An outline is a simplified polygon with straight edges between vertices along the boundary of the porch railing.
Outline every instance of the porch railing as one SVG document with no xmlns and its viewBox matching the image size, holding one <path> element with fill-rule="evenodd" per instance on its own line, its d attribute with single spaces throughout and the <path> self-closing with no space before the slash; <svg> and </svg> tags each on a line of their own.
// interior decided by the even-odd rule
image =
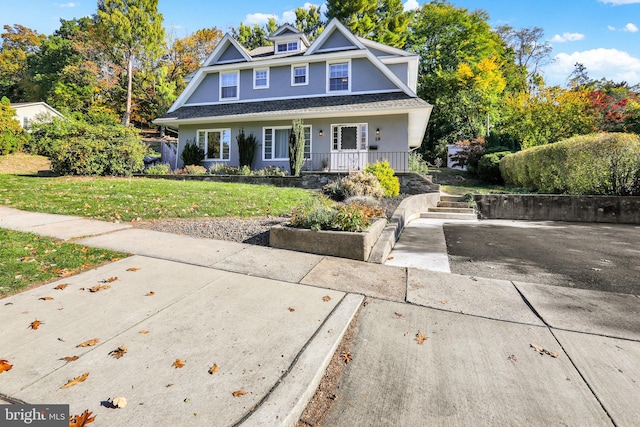
<svg viewBox="0 0 640 427">
<path fill-rule="evenodd" d="M 372 164 L 384 160 L 388 161 L 391 167 L 397 172 L 409 172 L 409 167 L 408 162 L 409 156 L 409 152 L 401 152 L 357 151 L 351 152 L 343 151 L 341 152 L 312 152 L 310 158 L 306 159 L 303 167 L 303 171 L 314 171 L 349 172 L 363 169 L 368 164 Z"/>
</svg>

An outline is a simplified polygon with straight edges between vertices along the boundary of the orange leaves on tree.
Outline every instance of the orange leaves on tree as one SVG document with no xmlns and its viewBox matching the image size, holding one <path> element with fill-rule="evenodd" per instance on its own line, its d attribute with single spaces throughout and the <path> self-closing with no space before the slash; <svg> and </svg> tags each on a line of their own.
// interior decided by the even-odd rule
<svg viewBox="0 0 640 427">
<path fill-rule="evenodd" d="M 181 359 L 176 359 L 172 364 L 171 366 L 175 367 L 176 369 L 183 368 L 185 365 L 185 361 Z"/>
<path fill-rule="evenodd" d="M 210 374 L 214 374 L 218 372 L 219 370 L 219 369 L 218 365 L 214 363 L 209 369 L 208 372 Z"/>
<path fill-rule="evenodd" d="M 111 351 L 109 354 L 110 355 L 115 358 L 118 359 L 124 356 L 124 355 L 127 351 L 127 348 L 124 346 L 120 346 L 116 349 Z"/>
<path fill-rule="evenodd" d="M 235 397 L 239 397 L 247 394 L 247 392 L 243 390 L 240 389 L 233 392 L 232 395 Z"/>
<path fill-rule="evenodd" d="M 81 343 L 76 346 L 77 347 L 87 347 L 96 345 L 100 340 L 99 338 L 95 338 Z"/>
<path fill-rule="evenodd" d="M 28 328 L 34 329 L 32 330 L 37 330 L 41 324 L 45 323 L 44 322 L 37 320 L 36 320 L 29 324 Z"/>
<path fill-rule="evenodd" d="M 10 364 L 8 360 L 2 359 L 0 361 L 0 373 L 11 370 L 13 366 L 14 365 Z"/>
<path fill-rule="evenodd" d="M 419 345 L 423 345 L 424 343 L 428 338 L 423 332 L 419 331 L 418 332 L 415 339 L 418 343 Z"/>
<path fill-rule="evenodd" d="M 78 360 L 79 357 L 75 355 L 74 356 L 70 356 L 61 358 L 60 360 L 63 360 L 67 362 L 67 363 L 70 362 L 77 360 Z"/>
<path fill-rule="evenodd" d="M 92 416 L 92 411 L 85 410 L 82 414 L 70 417 L 69 422 L 69 427 L 83 427 L 90 423 L 94 422 L 96 416 Z"/>
<path fill-rule="evenodd" d="M 49 296 L 47 296 L 39 298 L 39 300 L 47 301 L 54 300 L 54 298 Z"/>
<path fill-rule="evenodd" d="M 87 372 L 83 374 L 68 381 L 67 383 L 60 387 L 60 389 L 65 389 L 76 385 L 80 383 L 85 381 L 89 375 L 89 373 Z"/>
<path fill-rule="evenodd" d="M 56 290 L 63 290 L 69 285 L 67 284 L 60 284 L 53 288 Z"/>
</svg>

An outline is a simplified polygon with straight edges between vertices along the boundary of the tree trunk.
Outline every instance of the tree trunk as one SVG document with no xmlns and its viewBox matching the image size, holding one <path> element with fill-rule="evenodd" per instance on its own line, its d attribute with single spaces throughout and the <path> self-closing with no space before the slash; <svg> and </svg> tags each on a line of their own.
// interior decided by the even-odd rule
<svg viewBox="0 0 640 427">
<path fill-rule="evenodd" d="M 132 94 L 132 85 L 133 63 L 133 58 L 130 54 L 128 61 L 127 68 L 127 96 L 126 107 L 125 112 L 122 119 L 122 124 L 125 126 L 129 126 L 131 114 Z"/>
</svg>

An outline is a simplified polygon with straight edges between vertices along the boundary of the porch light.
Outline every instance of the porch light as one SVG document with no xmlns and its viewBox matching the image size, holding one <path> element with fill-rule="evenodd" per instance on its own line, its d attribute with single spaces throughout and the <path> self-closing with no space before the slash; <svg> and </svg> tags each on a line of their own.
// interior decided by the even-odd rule
<svg viewBox="0 0 640 427">
<path fill-rule="evenodd" d="M 376 136 L 380 136 L 380 130 L 378 127 L 376 130 Z"/>
<path fill-rule="evenodd" d="M 320 129 L 319 131 L 319 135 L 321 138 L 324 134 L 322 129 Z"/>
</svg>

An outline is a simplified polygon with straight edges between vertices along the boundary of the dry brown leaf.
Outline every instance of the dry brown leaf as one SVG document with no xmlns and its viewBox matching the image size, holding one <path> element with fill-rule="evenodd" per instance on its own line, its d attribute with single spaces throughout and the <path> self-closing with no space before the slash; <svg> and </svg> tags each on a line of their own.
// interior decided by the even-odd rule
<svg viewBox="0 0 640 427">
<path fill-rule="evenodd" d="M 176 359 L 172 364 L 171 366 L 175 367 L 176 369 L 183 368 L 185 365 L 185 361 L 181 359 Z"/>
<path fill-rule="evenodd" d="M 124 355 L 127 351 L 127 348 L 124 346 L 120 346 L 116 349 L 111 351 L 109 354 L 110 355 L 115 358 L 118 359 L 124 356 Z"/>
<path fill-rule="evenodd" d="M 235 397 L 243 396 L 243 395 L 247 394 L 247 392 L 243 390 L 240 389 L 233 392 L 232 395 Z"/>
<path fill-rule="evenodd" d="M 69 418 L 69 427 L 83 427 L 90 423 L 94 422 L 96 416 L 92 416 L 92 411 L 85 410 L 81 415 L 75 415 Z"/>
<path fill-rule="evenodd" d="M 507 359 L 513 362 L 517 361 L 517 357 L 516 356 L 512 354 L 513 355 L 508 356 L 508 358 Z"/>
<path fill-rule="evenodd" d="M 76 385 L 80 383 L 85 381 L 89 375 L 88 371 L 80 376 L 74 378 L 70 380 L 64 385 L 59 388 L 61 389 L 65 389 Z"/>
<path fill-rule="evenodd" d="M 428 338 L 425 334 L 420 331 L 416 334 L 416 336 L 415 340 L 417 341 L 419 345 L 423 345 L 424 343 Z"/>
<path fill-rule="evenodd" d="M 118 280 L 118 277 L 110 277 L 110 278 L 100 281 L 100 283 L 110 283 L 114 282 Z"/>
<path fill-rule="evenodd" d="M 100 340 L 99 338 L 96 338 L 89 340 L 79 344 L 75 347 L 87 347 L 96 345 Z"/>
<path fill-rule="evenodd" d="M 108 285 L 97 285 L 89 289 L 89 291 L 93 293 L 108 289 L 111 287 Z"/>
<path fill-rule="evenodd" d="M 210 375 L 218 372 L 219 370 L 219 368 L 217 364 L 213 364 L 208 371 Z"/>
<path fill-rule="evenodd" d="M 147 330 L 141 330 L 140 329 L 139 334 L 148 334 L 151 332 Z"/>
<path fill-rule="evenodd" d="M 446 299 L 442 299 L 444 300 L 441 300 L 441 304 L 447 304 L 448 301 Z"/>
<path fill-rule="evenodd" d="M 350 353 L 349 352 L 345 352 L 340 355 L 344 358 L 345 363 L 348 363 L 353 360 L 353 359 Z"/>
<path fill-rule="evenodd" d="M 81 251 L 82 253 L 86 253 L 88 250 L 89 249 L 85 246 L 83 247 L 82 247 Z"/>
<path fill-rule="evenodd" d="M 559 355 L 555 352 L 550 351 L 543 348 L 534 343 L 531 343 L 530 346 L 531 347 L 535 349 L 540 355 L 542 355 L 546 354 L 554 358 L 557 358 L 558 356 Z"/>
<path fill-rule="evenodd" d="M 67 284 L 60 284 L 53 288 L 56 290 L 63 290 L 69 285 Z"/>
<path fill-rule="evenodd" d="M 130 267 L 132 268 L 129 268 L 125 271 L 133 272 L 138 271 L 142 268 Z"/>
<path fill-rule="evenodd" d="M 398 317 L 403 317 L 403 314 L 399 312 L 395 312 L 394 314 Z"/>
<path fill-rule="evenodd" d="M 11 370 L 13 366 L 13 365 L 8 362 L 8 360 L 3 359 L 1 360 L 0 361 L 0 373 Z"/>
<path fill-rule="evenodd" d="M 50 300 L 54 300 L 54 298 L 49 296 L 47 296 L 39 298 L 39 300 L 50 301 Z"/>
<path fill-rule="evenodd" d="M 149 292 L 144 296 L 154 296 L 155 294 L 155 292 L 151 291 Z"/>
<path fill-rule="evenodd" d="M 327 302 L 331 300 L 331 297 L 327 295 L 322 298 L 324 302 Z"/>
<path fill-rule="evenodd" d="M 110 401 L 112 408 L 122 408 L 126 407 L 127 403 L 127 402 L 126 398 L 122 397 L 114 397 L 116 398 L 112 398 Z"/>
<path fill-rule="evenodd" d="M 292 307 L 290 307 L 289 306 L 288 311 L 293 312 L 296 310 Z"/>
<path fill-rule="evenodd" d="M 60 360 L 63 360 L 67 362 L 71 362 L 77 360 L 79 357 L 75 355 L 74 356 L 70 356 L 61 358 Z"/>
<path fill-rule="evenodd" d="M 5 306 L 12 305 L 13 305 L 13 302 L 8 302 L 4 304 Z"/>
<path fill-rule="evenodd" d="M 37 320 L 36 320 L 31 323 L 30 324 L 28 328 L 30 328 L 34 330 L 37 330 L 41 324 L 45 323 L 44 322 Z"/>
</svg>

